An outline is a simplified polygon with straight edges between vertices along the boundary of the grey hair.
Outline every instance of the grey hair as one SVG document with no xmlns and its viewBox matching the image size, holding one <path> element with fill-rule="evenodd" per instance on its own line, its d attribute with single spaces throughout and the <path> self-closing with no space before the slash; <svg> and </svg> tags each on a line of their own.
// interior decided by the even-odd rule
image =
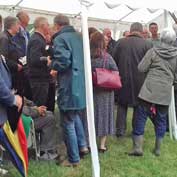
<svg viewBox="0 0 177 177">
<path fill-rule="evenodd" d="M 24 16 L 28 16 L 29 17 L 28 13 L 26 11 L 22 10 L 20 11 L 16 14 L 16 16 L 20 21 Z"/>
<path fill-rule="evenodd" d="M 130 29 L 131 34 L 133 32 L 141 32 L 139 33 L 143 32 L 143 25 L 141 23 L 138 22 L 132 23 Z"/>
<path fill-rule="evenodd" d="M 177 24 L 175 24 L 177 23 L 173 24 L 173 29 L 175 32 L 177 37 Z"/>
<path fill-rule="evenodd" d="M 19 21 L 18 20 L 16 17 L 9 16 L 5 18 L 4 21 L 4 30 L 8 30 Z"/>
<path fill-rule="evenodd" d="M 34 28 L 36 29 L 40 28 L 47 23 L 48 23 L 48 22 L 47 18 L 43 17 L 37 17 L 34 21 Z"/>
<path fill-rule="evenodd" d="M 160 38 L 161 42 L 167 44 L 172 45 L 176 40 L 176 35 L 175 31 L 171 28 L 167 28 L 163 29 L 163 30 L 160 35 Z"/>
<path fill-rule="evenodd" d="M 56 24 L 62 26 L 66 26 L 70 24 L 69 19 L 67 16 L 60 14 L 58 14 L 54 19 L 54 24 Z"/>
</svg>

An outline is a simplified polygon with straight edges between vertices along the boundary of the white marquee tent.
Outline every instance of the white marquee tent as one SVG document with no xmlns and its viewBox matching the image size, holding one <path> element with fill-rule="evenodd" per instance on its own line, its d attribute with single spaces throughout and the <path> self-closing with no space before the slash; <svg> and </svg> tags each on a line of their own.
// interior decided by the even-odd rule
<svg viewBox="0 0 177 177">
<path fill-rule="evenodd" d="M 36 0 L 38 1 L 32 0 L 23 0 L 22 2 L 18 0 L 0 0 L 0 5 L 14 5 L 12 6 L 18 5 L 21 7 L 27 7 L 33 9 L 43 10 L 51 12 L 58 12 L 68 14 L 75 15 L 81 12 L 81 6 L 78 0 L 54 0 L 48 1 Z M 113 21 L 117 21 L 131 12 L 135 10 L 135 11 L 138 10 L 139 11 L 140 6 L 136 7 L 134 3 L 132 7 L 126 6 L 128 5 L 122 4 L 115 4 L 115 6 L 109 3 L 109 1 L 97 0 L 98 1 L 95 0 L 94 4 L 93 5 L 90 9 L 88 16 L 92 18 L 103 19 L 111 20 Z M 145 11 L 147 12 L 143 13 L 147 15 L 140 19 L 142 22 L 146 23 L 157 16 L 161 12 L 156 13 L 157 11 L 153 13 L 149 12 L 151 11 Z M 130 22 L 136 20 L 136 17 L 134 20 L 134 16 L 132 12 L 127 18 L 128 19 L 124 21 L 130 20 Z M 137 19 L 138 21 L 140 17 L 138 17 Z M 17 3 L 20 2 L 22 3 Z"/>
<path fill-rule="evenodd" d="M 148 24 L 153 21 L 156 21 L 159 25 L 160 30 L 166 26 L 167 22 L 168 16 L 165 17 L 164 12 L 164 8 L 168 8 L 168 9 L 173 11 L 175 10 L 173 5 L 173 1 L 171 0 L 172 3 L 166 3 L 164 4 L 158 1 L 151 1 L 153 0 L 148 1 L 148 5 L 145 1 L 138 0 L 134 1 L 135 0 L 128 0 L 124 1 L 120 0 L 92 0 L 93 4 L 94 3 L 88 12 L 89 22 L 89 26 L 95 26 L 101 30 L 106 27 L 110 27 L 113 32 L 115 38 L 117 39 L 120 34 L 120 31 L 128 30 L 131 23 L 136 21 L 140 22 L 144 24 Z M 44 0 L 46 1 L 38 0 L 0 0 L 0 13 L 2 16 L 6 16 L 10 14 L 14 14 L 21 8 L 28 10 L 30 14 L 31 18 L 31 24 L 36 16 L 43 15 L 48 17 L 50 23 L 52 23 L 53 18 L 56 13 L 63 13 L 69 15 L 72 24 L 78 29 L 80 29 L 80 20 L 79 15 L 81 11 L 81 6 L 79 0 L 50 0 L 52 1 Z M 166 18 L 166 20 L 163 19 Z"/>
<path fill-rule="evenodd" d="M 8 5 L 12 5 L 12 10 L 19 7 L 32 9 L 37 12 L 39 9 L 49 13 L 54 12 L 58 12 L 73 15 L 78 15 L 81 11 L 82 23 L 82 27 L 84 50 L 84 54 L 85 76 L 86 82 L 87 112 L 88 122 L 89 138 L 90 142 L 92 159 L 93 173 L 93 177 L 100 177 L 100 169 L 98 155 L 95 138 L 94 118 L 92 84 L 91 73 L 90 52 L 89 48 L 88 29 L 87 19 L 89 17 L 102 20 L 106 20 L 118 22 L 122 21 L 126 21 L 130 22 L 137 21 L 141 22 L 146 23 L 160 15 L 164 12 L 164 17 L 165 25 L 169 25 L 168 17 L 166 11 L 164 9 L 172 11 L 175 11 L 175 0 L 162 1 L 158 0 L 154 1 L 155 0 L 148 0 L 147 2 L 143 0 L 99 0 L 95 1 L 77 0 L 49 0 L 51 1 L 45 0 L 20 0 L 22 1 L 14 0 L 0 0 L 0 6 L 5 9 Z M 88 3 L 90 6 L 89 10 L 87 7 Z"/>
</svg>

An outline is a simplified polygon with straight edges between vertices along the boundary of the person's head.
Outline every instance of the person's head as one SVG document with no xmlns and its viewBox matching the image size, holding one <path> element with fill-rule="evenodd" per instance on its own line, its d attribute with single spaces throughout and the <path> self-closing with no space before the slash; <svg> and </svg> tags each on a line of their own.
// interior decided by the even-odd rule
<svg viewBox="0 0 177 177">
<path fill-rule="evenodd" d="M 51 43 L 52 39 L 53 36 L 56 32 L 53 26 L 50 26 L 49 28 L 49 32 L 46 36 L 46 41 L 49 45 Z"/>
<path fill-rule="evenodd" d="M 105 35 L 104 34 L 105 45 L 105 49 L 107 49 L 109 42 L 109 40 L 107 36 Z"/>
<path fill-rule="evenodd" d="M 89 27 L 88 30 L 89 36 L 89 40 L 91 36 L 94 32 L 99 31 L 97 29 L 93 27 Z"/>
<path fill-rule="evenodd" d="M 153 22 L 149 24 L 149 30 L 151 33 L 153 39 L 153 37 L 156 38 L 158 37 L 158 27 L 157 23 Z"/>
<path fill-rule="evenodd" d="M 0 33 L 2 30 L 2 16 L 0 14 Z"/>
<path fill-rule="evenodd" d="M 90 41 L 90 45 L 91 57 L 93 58 L 97 58 L 102 56 L 102 52 L 104 51 L 105 47 L 105 38 L 103 34 L 97 31 L 98 32 L 93 33 L 91 36 Z"/>
<path fill-rule="evenodd" d="M 58 14 L 54 19 L 54 26 L 56 30 L 56 31 L 60 31 L 64 26 L 66 26 L 70 25 L 69 18 L 67 16 L 60 14 Z"/>
<path fill-rule="evenodd" d="M 25 11 L 19 11 L 16 16 L 19 20 L 21 26 L 25 28 L 28 26 L 30 18 L 27 12 Z"/>
<path fill-rule="evenodd" d="M 132 23 L 130 27 L 130 34 L 135 34 L 133 33 L 142 34 L 143 30 L 143 25 L 141 23 L 137 22 L 133 23 Z"/>
<path fill-rule="evenodd" d="M 5 18 L 4 21 L 4 30 L 8 31 L 11 35 L 16 35 L 19 31 L 19 27 L 20 27 L 18 19 L 15 17 L 9 16 Z"/>
<path fill-rule="evenodd" d="M 173 24 L 173 30 L 175 31 L 176 35 L 177 38 L 177 24 L 175 24 L 177 23 Z"/>
<path fill-rule="evenodd" d="M 108 40 L 110 41 L 112 38 L 112 34 L 110 29 L 109 28 L 105 28 L 103 31 L 103 35 L 107 36 Z"/>
<path fill-rule="evenodd" d="M 161 32 L 160 37 L 161 42 L 169 45 L 173 45 L 176 40 L 176 35 L 175 31 L 171 28 L 166 28 Z"/>
<path fill-rule="evenodd" d="M 50 33 L 49 30 L 49 24 L 47 18 L 43 17 L 37 17 L 34 22 L 34 27 L 36 32 L 37 31 L 41 33 L 45 36 L 49 34 Z"/>
<path fill-rule="evenodd" d="M 149 38 L 150 37 L 149 32 L 145 27 L 142 34 L 145 39 Z"/>
<path fill-rule="evenodd" d="M 123 33 L 123 37 L 125 37 L 129 36 L 130 32 L 128 31 L 124 31 Z"/>
</svg>

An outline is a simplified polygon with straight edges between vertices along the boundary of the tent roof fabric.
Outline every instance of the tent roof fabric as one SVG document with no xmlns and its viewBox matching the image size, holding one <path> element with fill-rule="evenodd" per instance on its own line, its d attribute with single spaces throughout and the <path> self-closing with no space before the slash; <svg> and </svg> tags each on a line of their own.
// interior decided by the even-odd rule
<svg viewBox="0 0 177 177">
<path fill-rule="evenodd" d="M 147 5 L 144 1 L 145 6 L 146 4 L 148 8 L 140 8 L 143 7 L 141 2 L 144 0 L 136 0 L 137 3 L 134 2 L 132 5 L 132 1 L 128 0 L 120 1 L 122 0 L 92 0 L 93 4 L 90 8 L 88 16 L 92 18 L 99 19 L 103 19 L 112 21 L 139 22 L 143 23 L 147 23 L 158 16 L 163 13 L 163 9 L 151 9 L 149 5 L 149 0 Z M 67 14 L 76 15 L 80 13 L 81 11 L 81 5 L 79 0 L 53 0 L 51 1 L 45 0 L 45 4 L 43 0 L 11 0 L 0 0 L 0 5 L 10 5 L 14 6 L 20 2 L 19 6 L 23 8 L 24 7 L 38 10 L 44 10 L 50 12 L 55 12 Z M 161 5 L 165 2 L 160 2 Z M 125 4 L 127 3 L 128 5 Z"/>
</svg>

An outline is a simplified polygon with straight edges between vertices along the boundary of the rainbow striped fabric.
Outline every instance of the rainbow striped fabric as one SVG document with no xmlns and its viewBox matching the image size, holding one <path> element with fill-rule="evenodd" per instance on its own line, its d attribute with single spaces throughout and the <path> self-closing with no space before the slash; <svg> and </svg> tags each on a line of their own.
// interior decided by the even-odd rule
<svg viewBox="0 0 177 177">
<path fill-rule="evenodd" d="M 11 157 L 13 163 L 23 177 L 27 177 L 28 165 L 28 159 L 27 142 L 26 137 L 23 125 L 22 120 L 20 117 L 19 119 L 16 130 L 14 132 L 12 131 L 8 121 L 0 128 L 0 142 L 9 153 Z"/>
</svg>

